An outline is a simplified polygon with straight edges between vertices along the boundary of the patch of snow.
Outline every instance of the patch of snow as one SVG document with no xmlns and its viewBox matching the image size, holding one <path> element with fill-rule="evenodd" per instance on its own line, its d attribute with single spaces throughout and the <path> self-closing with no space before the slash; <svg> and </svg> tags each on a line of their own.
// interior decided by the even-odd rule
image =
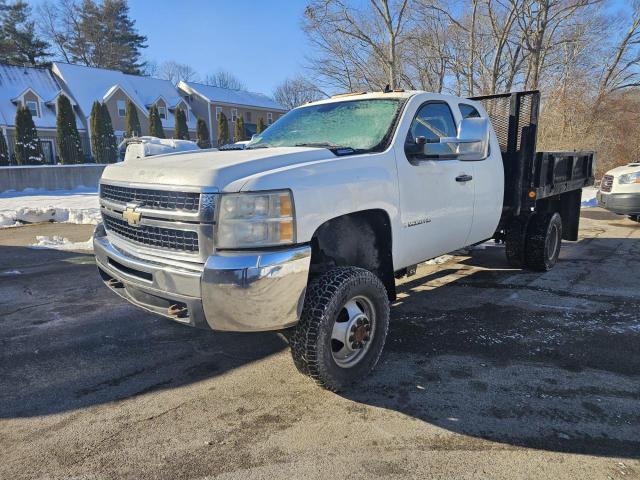
<svg viewBox="0 0 640 480">
<path fill-rule="evenodd" d="M 445 263 L 451 260 L 454 257 L 451 255 L 443 255 L 438 257 L 437 257 L 424 262 L 427 265 L 440 265 Z"/>
<path fill-rule="evenodd" d="M 84 242 L 71 242 L 68 238 L 55 235 L 51 237 L 47 236 L 36 236 L 36 243 L 32 244 L 30 248 L 37 248 L 61 250 L 65 251 L 70 250 L 93 250 L 93 239 L 91 238 Z"/>
<path fill-rule="evenodd" d="M 597 202 L 596 195 L 598 191 L 598 188 L 592 186 L 583 188 L 582 193 L 581 204 L 581 208 L 592 208 L 598 206 Z"/>
<path fill-rule="evenodd" d="M 0 228 L 18 225 L 24 223 L 57 222 L 80 224 L 97 224 L 100 220 L 100 213 L 97 190 L 84 187 L 67 191 L 28 190 L 19 192 L 4 192 L 0 194 Z"/>
</svg>

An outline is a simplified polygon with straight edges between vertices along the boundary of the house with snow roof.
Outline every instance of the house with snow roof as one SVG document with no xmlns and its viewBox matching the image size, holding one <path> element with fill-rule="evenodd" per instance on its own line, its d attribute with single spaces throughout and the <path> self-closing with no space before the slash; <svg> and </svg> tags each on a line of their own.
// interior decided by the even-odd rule
<svg viewBox="0 0 640 480">
<path fill-rule="evenodd" d="M 209 128 L 210 138 L 215 142 L 218 137 L 218 119 L 222 111 L 229 122 L 229 132 L 232 137 L 235 130 L 235 121 L 240 116 L 244 118 L 245 137 L 250 138 L 256 131 L 258 119 L 262 118 L 267 127 L 286 112 L 286 108 L 264 94 L 224 88 L 192 82 L 181 81 L 177 87 L 188 102 L 195 115 L 205 119 Z"/>
<path fill-rule="evenodd" d="M 191 138 L 195 139 L 196 118 L 190 106 L 170 81 L 150 77 L 127 74 L 114 70 L 55 62 L 52 66 L 52 72 L 64 87 L 65 91 L 74 99 L 82 116 L 85 125 L 89 126 L 91 109 L 95 100 L 107 105 L 116 136 L 120 139 L 123 137 L 125 128 L 125 109 L 127 100 L 131 100 L 136 108 L 142 131 L 137 135 L 149 135 L 149 110 L 152 105 L 157 106 L 166 137 L 171 138 L 175 131 L 174 115 L 176 108 L 182 108 L 187 115 L 187 123 Z"/>
<path fill-rule="evenodd" d="M 0 64 L 0 127 L 6 140 L 10 156 L 13 155 L 15 140 L 15 123 L 16 111 L 19 106 L 27 106 L 30 110 L 40 139 L 42 152 L 47 163 L 54 163 L 56 158 L 56 130 L 57 100 L 60 95 L 64 95 L 69 98 L 76 113 L 76 125 L 80 133 L 85 153 L 89 155 L 89 147 L 85 124 L 74 100 L 63 88 L 61 84 L 49 69 L 43 68 L 19 66 L 6 64 Z"/>
</svg>

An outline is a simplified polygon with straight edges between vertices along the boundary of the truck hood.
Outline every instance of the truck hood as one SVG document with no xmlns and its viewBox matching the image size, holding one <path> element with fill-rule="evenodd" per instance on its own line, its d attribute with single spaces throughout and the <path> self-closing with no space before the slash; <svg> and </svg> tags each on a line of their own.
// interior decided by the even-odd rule
<svg viewBox="0 0 640 480">
<path fill-rule="evenodd" d="M 148 157 L 128 161 L 110 165 L 103 171 L 102 180 L 119 182 L 179 186 L 214 187 L 221 191 L 239 191 L 246 182 L 241 181 L 256 174 L 286 167 L 336 158 L 329 150 L 321 148 L 295 147 L 278 147 L 247 150 L 221 151 L 206 150 Z"/>
<path fill-rule="evenodd" d="M 617 178 L 622 175 L 631 173 L 640 172 L 640 163 L 632 163 L 627 165 L 618 167 L 606 172 L 606 175 L 611 175 Z"/>
</svg>

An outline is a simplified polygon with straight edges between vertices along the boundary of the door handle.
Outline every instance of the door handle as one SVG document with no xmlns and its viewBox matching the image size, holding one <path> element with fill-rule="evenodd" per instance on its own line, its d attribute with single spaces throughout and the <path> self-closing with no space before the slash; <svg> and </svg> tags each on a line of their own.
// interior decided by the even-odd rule
<svg viewBox="0 0 640 480">
<path fill-rule="evenodd" d="M 471 181 L 473 177 L 470 175 L 464 174 L 456 177 L 455 180 L 458 182 L 466 182 Z"/>
</svg>

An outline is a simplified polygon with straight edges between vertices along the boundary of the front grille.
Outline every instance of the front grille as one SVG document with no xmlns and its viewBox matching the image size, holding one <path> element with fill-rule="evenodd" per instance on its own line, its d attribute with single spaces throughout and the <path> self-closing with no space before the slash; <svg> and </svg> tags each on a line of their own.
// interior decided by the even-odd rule
<svg viewBox="0 0 640 480">
<path fill-rule="evenodd" d="M 107 215 L 103 215 L 104 224 L 106 229 L 131 241 L 147 246 L 180 251 L 191 252 L 199 252 L 198 234 L 194 231 L 185 231 L 147 225 L 130 226 L 126 221 Z"/>
<path fill-rule="evenodd" d="M 109 200 L 125 204 L 129 202 L 134 202 L 151 209 L 168 210 L 178 210 L 192 212 L 197 212 L 199 208 L 200 198 L 200 194 L 196 192 L 184 192 L 136 188 L 102 184 L 100 187 L 100 197 Z"/>
<path fill-rule="evenodd" d="M 611 192 L 614 179 L 614 177 L 610 175 L 605 175 L 602 180 L 601 182 L 600 189 L 602 192 Z"/>
</svg>

